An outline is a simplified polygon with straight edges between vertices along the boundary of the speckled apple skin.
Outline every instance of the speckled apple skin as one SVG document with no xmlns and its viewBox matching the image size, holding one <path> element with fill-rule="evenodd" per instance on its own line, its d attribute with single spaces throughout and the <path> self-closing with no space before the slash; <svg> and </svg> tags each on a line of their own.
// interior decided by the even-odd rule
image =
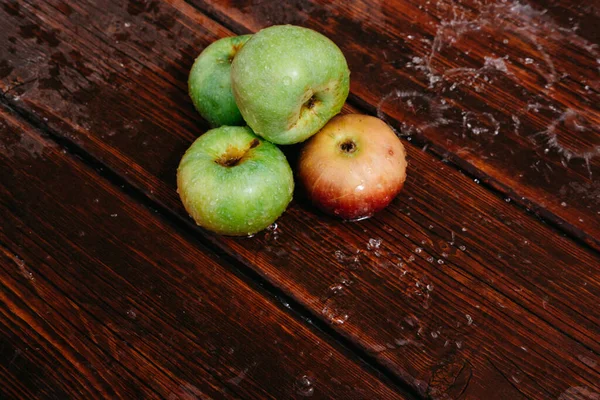
<svg viewBox="0 0 600 400">
<path fill-rule="evenodd" d="M 351 114 L 335 117 L 305 144 L 299 160 L 298 177 L 309 197 L 316 206 L 325 212 L 349 220 L 367 218 L 387 206 L 402 189 L 406 178 L 407 161 L 404 147 L 400 140 L 386 123 L 377 118 L 365 115 Z M 342 150 L 341 144 L 351 139 L 356 145 L 355 152 L 349 153 Z"/>
<path fill-rule="evenodd" d="M 243 35 L 245 36 L 227 37 L 216 41 L 204 49 L 196 59 L 190 71 L 188 82 L 189 94 L 196 109 L 213 127 L 225 125 L 233 126 L 246 125 L 240 112 L 235 102 L 231 87 L 231 62 L 239 50 L 252 35 Z"/>
<path fill-rule="evenodd" d="M 310 29 L 289 25 L 280 25 L 264 29 L 255 34 L 243 47 L 233 61 L 231 74 L 234 97 L 243 117 L 256 134 L 276 144 L 290 144 L 304 141 L 318 131 L 330 119 L 340 111 L 348 95 L 349 89 L 349 70 L 344 56 L 341 51 L 333 42 L 323 35 Z M 315 104 L 310 108 L 304 106 L 314 94 Z"/>
<path fill-rule="evenodd" d="M 285 210 L 292 198 L 294 187 L 294 183 L 292 171 L 283 153 L 274 145 L 257 137 L 248 127 L 220 127 L 209 131 L 196 140 L 187 151 L 181 160 L 177 173 L 178 192 L 187 211 L 197 224 L 209 230 L 223 235 L 242 236 L 253 234 L 264 229 L 274 222 Z M 225 167 L 215 161 L 230 149 L 248 150 L 238 165 Z M 257 147 L 252 147 L 255 140 L 259 141 Z"/>
</svg>

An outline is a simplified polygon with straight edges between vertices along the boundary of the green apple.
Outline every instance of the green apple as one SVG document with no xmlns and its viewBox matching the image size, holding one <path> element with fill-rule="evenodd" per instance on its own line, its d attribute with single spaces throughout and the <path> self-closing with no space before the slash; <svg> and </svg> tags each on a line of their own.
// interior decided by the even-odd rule
<svg viewBox="0 0 600 400">
<path fill-rule="evenodd" d="M 290 25 L 280 25 L 264 29 L 255 34 L 238 53 L 232 63 L 231 76 L 234 97 L 244 119 L 256 134 L 276 144 L 289 144 L 301 142 L 313 135 L 340 111 L 349 93 L 349 70 L 343 52 L 330 40 L 321 34 L 309 29 Z"/>
<path fill-rule="evenodd" d="M 251 35 L 233 37 L 227 37 L 216 41 L 207 47 L 196 59 L 190 71 L 188 82 L 189 94 L 196 109 L 214 128 L 223 125 L 233 126 L 245 124 L 233 97 L 231 86 L 230 70 L 232 61 Z"/>
<path fill-rule="evenodd" d="M 285 210 L 292 198 L 294 183 L 292 171 L 283 153 L 274 145 L 257 137 L 249 127 L 232 127 L 225 126 L 208 131 L 197 139 L 187 151 L 180 162 L 177 174 L 178 192 L 187 211 L 198 225 L 220 234 L 240 236 L 253 234 L 264 229 L 274 222 Z"/>
</svg>

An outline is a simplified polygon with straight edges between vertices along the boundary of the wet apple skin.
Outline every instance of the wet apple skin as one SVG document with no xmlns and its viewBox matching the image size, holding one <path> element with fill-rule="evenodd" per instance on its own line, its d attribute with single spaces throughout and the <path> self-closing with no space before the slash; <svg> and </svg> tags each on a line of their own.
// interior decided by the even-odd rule
<svg viewBox="0 0 600 400">
<path fill-rule="evenodd" d="M 185 208 L 196 223 L 204 228 L 219 234 L 233 236 L 242 236 L 251 235 L 268 227 L 283 213 L 292 199 L 294 188 L 293 174 L 285 155 L 274 145 L 257 137 L 249 127 L 232 127 L 224 126 L 210 130 L 201 136 L 191 145 L 182 158 L 177 171 L 177 182 L 178 192 Z M 236 162 L 231 165 L 223 165 L 222 161 L 228 159 L 227 155 L 235 155 Z"/>
<path fill-rule="evenodd" d="M 256 33 L 241 49 L 233 61 L 231 68 L 231 84 L 236 103 L 244 119 L 256 134 L 275 144 L 284 145 L 298 143 L 306 140 L 324 126 L 332 117 L 340 112 L 349 92 L 350 72 L 345 58 L 338 46 L 325 36 L 311 29 L 289 25 L 276 25 L 264 29 Z M 312 106 L 306 107 L 309 102 Z"/>
<path fill-rule="evenodd" d="M 327 213 L 344 219 L 353 220 L 369 217 L 387 206 L 403 188 L 406 177 L 406 154 L 403 144 L 387 124 L 377 118 L 365 115 L 349 114 L 335 117 L 319 132 L 308 141 L 302 151 L 298 167 L 298 178 L 314 205 Z M 355 144 L 351 152 L 343 149 L 344 143 L 349 147 L 348 143 Z"/>
</svg>

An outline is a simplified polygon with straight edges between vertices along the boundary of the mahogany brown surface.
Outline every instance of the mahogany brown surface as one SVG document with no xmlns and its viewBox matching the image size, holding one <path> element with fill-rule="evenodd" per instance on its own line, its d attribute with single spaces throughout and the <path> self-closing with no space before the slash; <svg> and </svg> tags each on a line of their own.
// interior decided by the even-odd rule
<svg viewBox="0 0 600 400">
<path fill-rule="evenodd" d="M 462 153 L 442 137 L 453 130 L 442 124 L 404 136 L 409 159 L 408 178 L 404 190 L 388 209 L 361 223 L 346 223 L 321 215 L 297 191 L 296 199 L 274 228 L 249 239 L 218 237 L 197 228 L 197 235 L 217 253 L 223 252 L 294 300 L 314 319 L 330 324 L 333 333 L 370 355 L 368 361 L 423 397 L 438 398 L 593 398 L 600 393 L 599 336 L 600 257 L 595 249 L 593 217 L 578 225 L 568 216 L 543 207 L 552 224 L 548 225 L 515 203 L 518 199 L 504 195 L 479 182 L 494 168 L 513 162 L 517 175 L 522 154 L 533 151 L 532 143 L 519 135 L 495 135 L 487 146 L 504 146 L 507 140 L 514 140 L 498 166 L 477 151 Z M 52 137 L 60 145 L 76 148 L 89 162 L 98 163 L 166 211 L 175 224 L 190 223 L 175 193 L 175 170 L 182 153 L 208 127 L 194 111 L 186 92 L 186 76 L 195 56 L 215 39 L 234 34 L 212 17 L 241 33 L 273 22 L 264 15 L 285 15 L 292 22 L 314 27 L 333 38 L 345 52 L 352 69 L 352 102 L 361 109 L 346 107 L 345 112 L 375 112 L 384 97 L 383 116 L 404 134 L 420 119 L 441 122 L 423 113 L 444 111 L 444 95 L 452 96 L 454 90 L 433 95 L 406 68 L 395 68 L 415 80 L 408 99 L 403 91 L 391 86 L 389 92 L 369 92 L 386 83 L 378 69 L 390 67 L 376 29 L 364 34 L 342 39 L 344 29 L 367 29 L 369 19 L 377 21 L 377 7 L 359 7 L 354 3 L 339 3 L 337 14 L 327 19 L 331 26 L 321 25 L 320 3 L 280 2 L 279 13 L 266 2 L 236 7 L 223 3 L 191 5 L 180 1 L 90 1 L 67 2 L 57 1 L 7 3 L 0 12 L 0 28 L 9 39 L 0 43 L 0 89 L 7 104 Z M 575 202 L 560 210 L 597 213 L 593 188 L 584 185 L 586 178 L 595 186 L 593 156 L 588 167 L 556 163 L 552 180 L 557 185 L 571 185 L 593 202 Z M 451 103 L 453 107 L 467 107 L 456 116 L 461 127 L 493 134 L 499 117 L 484 117 L 493 127 L 473 125 L 494 106 L 492 97 L 463 86 L 460 96 L 482 96 L 477 102 Z M 535 186 L 557 198 L 540 174 L 532 186 L 510 183 L 515 193 Z M 403 32 L 434 27 L 416 21 Z M 410 7 L 409 2 L 387 2 L 382 7 Z M 401 60 L 406 56 L 399 48 L 386 56 Z M 346 6 L 357 16 L 342 23 Z M 298 146 L 284 149 L 293 163 Z M 458 140 L 476 140 L 458 130 Z M 568 220 L 573 229 L 561 229 L 559 222 Z M 413 107 L 412 116 L 401 107 Z M 469 167 L 466 174 L 455 166 Z"/>
<path fill-rule="evenodd" d="M 162 215 L 136 202 L 125 192 L 0 107 L 2 187 L 0 191 L 0 214 L 4 223 L 0 232 L 1 299 L 0 330 L 2 334 L 0 398 L 167 398 L 171 399 L 208 398 L 302 398 L 308 395 L 319 398 L 407 398 L 387 387 L 363 364 L 341 353 L 339 349 L 265 296 L 263 291 L 236 275 L 235 268 L 194 239 L 188 230 L 181 230 Z"/>
</svg>

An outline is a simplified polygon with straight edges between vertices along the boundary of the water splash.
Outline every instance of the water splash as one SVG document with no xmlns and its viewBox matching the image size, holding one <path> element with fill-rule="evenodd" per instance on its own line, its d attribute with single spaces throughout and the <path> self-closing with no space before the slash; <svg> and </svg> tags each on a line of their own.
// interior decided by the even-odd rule
<svg viewBox="0 0 600 400">
<path fill-rule="evenodd" d="M 408 91 L 394 90 L 382 97 L 377 106 L 377 116 L 386 122 L 386 114 L 383 109 L 388 106 L 393 106 L 395 112 L 402 114 L 404 118 L 399 122 L 401 132 L 396 131 L 392 126 L 398 136 L 409 136 L 415 133 L 421 132 L 427 129 L 449 124 L 452 121 L 445 116 L 445 111 L 451 109 L 445 100 L 426 94 L 414 91 Z"/>
<path fill-rule="evenodd" d="M 586 117 L 582 111 L 578 111 L 568 108 L 563 111 L 550 123 L 546 129 L 538 132 L 533 136 L 534 140 L 541 137 L 543 145 L 553 149 L 561 155 L 566 162 L 576 159 L 584 160 L 590 179 L 592 178 L 591 161 L 593 158 L 600 155 L 600 142 L 594 143 L 589 143 L 581 148 L 577 148 L 561 141 L 559 133 L 563 129 L 571 134 L 576 133 L 581 136 L 587 132 L 594 132 L 593 137 L 597 138 L 600 133 L 600 125 L 594 124 Z M 546 109 L 552 111 L 557 111 L 556 109 L 548 107 Z"/>
<path fill-rule="evenodd" d="M 359 249 L 353 254 L 347 255 L 340 250 L 336 250 L 334 253 L 335 258 L 340 264 L 344 266 L 350 270 L 354 271 L 359 269 L 361 265 L 360 257 L 361 253 Z"/>
<path fill-rule="evenodd" d="M 367 249 L 370 250 L 375 250 L 379 249 L 382 243 L 382 239 L 378 239 L 372 238 L 368 240 Z"/>
<path fill-rule="evenodd" d="M 494 116 L 490 113 L 485 112 L 483 113 L 468 111 L 463 114 L 463 128 L 465 132 L 476 137 L 484 137 L 497 136 L 500 131 L 500 124 Z"/>
<path fill-rule="evenodd" d="M 351 283 L 347 282 L 346 284 L 340 283 L 335 283 L 329 287 L 322 309 L 322 315 L 324 315 L 331 324 L 338 325 L 342 325 L 349 319 L 350 315 L 347 309 L 347 302 L 348 302 L 346 290 Z"/>
</svg>

